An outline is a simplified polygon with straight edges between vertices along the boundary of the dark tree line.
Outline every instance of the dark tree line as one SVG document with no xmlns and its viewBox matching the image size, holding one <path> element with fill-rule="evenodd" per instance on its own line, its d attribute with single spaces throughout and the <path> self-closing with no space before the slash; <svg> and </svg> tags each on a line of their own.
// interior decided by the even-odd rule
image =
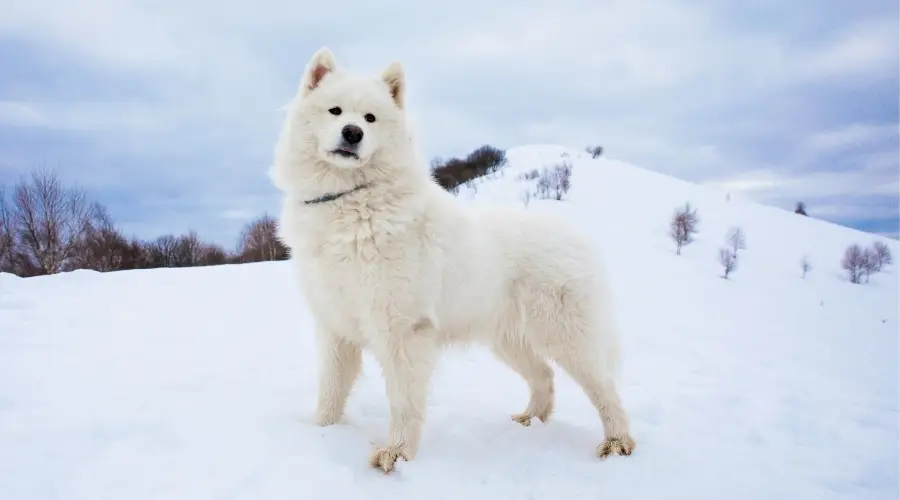
<svg viewBox="0 0 900 500">
<path fill-rule="evenodd" d="M 104 205 L 90 199 L 84 190 L 64 185 L 54 171 L 39 170 L 19 180 L 11 189 L 0 186 L 0 271 L 24 277 L 47 275 L 79 269 L 89 269 L 103 272 L 123 270 L 168 267 L 190 267 L 287 259 L 288 250 L 277 237 L 276 221 L 266 214 L 246 225 L 234 250 L 230 251 L 215 243 L 205 241 L 193 230 L 181 235 L 168 234 L 147 240 L 127 236 L 118 228 Z"/>
</svg>

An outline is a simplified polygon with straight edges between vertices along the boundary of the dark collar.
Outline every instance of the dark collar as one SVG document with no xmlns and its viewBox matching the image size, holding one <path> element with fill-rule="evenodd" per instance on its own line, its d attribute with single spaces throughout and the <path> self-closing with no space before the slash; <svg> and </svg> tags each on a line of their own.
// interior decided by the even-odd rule
<svg viewBox="0 0 900 500">
<path fill-rule="evenodd" d="M 349 190 L 333 193 L 328 193 L 317 198 L 309 200 L 305 200 L 303 204 L 314 204 L 332 201 L 341 197 L 348 194 L 355 192 L 364 188 L 369 187 L 369 184 L 363 184 L 355 187 Z"/>
</svg>

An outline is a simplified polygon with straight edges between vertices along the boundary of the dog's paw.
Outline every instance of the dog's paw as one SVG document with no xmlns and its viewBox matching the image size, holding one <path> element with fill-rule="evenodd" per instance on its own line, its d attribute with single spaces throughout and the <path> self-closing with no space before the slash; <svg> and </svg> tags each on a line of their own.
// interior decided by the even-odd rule
<svg viewBox="0 0 900 500">
<path fill-rule="evenodd" d="M 389 474 L 395 469 L 395 465 L 398 459 L 402 458 L 407 461 L 411 460 L 409 451 L 406 447 L 394 446 L 387 446 L 389 447 L 377 448 L 371 456 L 369 462 L 371 467 L 381 469 L 385 474 Z"/>
<path fill-rule="evenodd" d="M 511 419 L 516 422 L 525 427 L 530 427 L 533 416 L 528 414 L 516 414 L 511 416 Z"/>
<path fill-rule="evenodd" d="M 607 438 L 604 443 L 597 447 L 596 454 L 601 459 L 605 459 L 612 455 L 618 455 L 627 456 L 632 454 L 636 444 L 634 440 L 628 435 L 612 438 Z"/>
<path fill-rule="evenodd" d="M 514 421 L 525 427 L 529 427 L 533 419 L 536 418 L 546 425 L 550 417 L 549 411 L 544 413 L 535 415 L 530 413 L 524 413 L 512 415 L 511 418 Z"/>
</svg>

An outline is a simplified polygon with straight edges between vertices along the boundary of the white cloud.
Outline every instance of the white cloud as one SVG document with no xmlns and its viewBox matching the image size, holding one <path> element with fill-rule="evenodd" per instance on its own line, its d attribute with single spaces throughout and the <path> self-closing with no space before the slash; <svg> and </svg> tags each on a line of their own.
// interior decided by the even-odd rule
<svg viewBox="0 0 900 500">
<path fill-rule="evenodd" d="M 45 119 L 41 112 L 31 105 L 27 103 L 11 101 L 0 101 L 0 125 L 16 127 L 41 125 L 45 123 Z"/>
<path fill-rule="evenodd" d="M 803 145 L 806 153 L 816 156 L 850 147 L 870 146 L 875 142 L 897 137 L 900 130 L 897 124 L 874 124 L 850 123 L 837 129 L 827 130 L 816 133 L 805 140 Z"/>
</svg>

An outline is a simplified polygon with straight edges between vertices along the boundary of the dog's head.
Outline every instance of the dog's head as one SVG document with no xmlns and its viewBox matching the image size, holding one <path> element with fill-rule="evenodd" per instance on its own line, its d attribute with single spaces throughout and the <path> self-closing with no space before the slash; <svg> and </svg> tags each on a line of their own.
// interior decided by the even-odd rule
<svg viewBox="0 0 900 500">
<path fill-rule="evenodd" d="M 405 86 L 403 69 L 399 63 L 392 63 L 378 76 L 360 76 L 339 70 L 330 49 L 321 48 L 307 64 L 294 104 L 291 108 L 291 142 L 308 144 L 315 147 L 314 155 L 320 160 L 340 169 L 356 169 L 365 167 L 380 150 L 396 147 L 407 139 L 403 117 Z"/>
</svg>

